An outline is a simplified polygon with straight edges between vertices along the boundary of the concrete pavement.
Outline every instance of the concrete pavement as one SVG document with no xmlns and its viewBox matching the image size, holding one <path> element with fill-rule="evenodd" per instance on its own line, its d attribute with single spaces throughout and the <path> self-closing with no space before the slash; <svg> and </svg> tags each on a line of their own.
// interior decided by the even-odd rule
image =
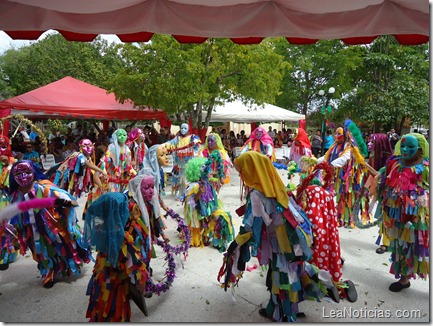
<svg viewBox="0 0 433 326">
<path fill-rule="evenodd" d="M 222 262 L 222 254 L 210 247 L 203 248 L 190 248 L 182 267 L 181 258 L 177 257 L 176 278 L 171 289 L 166 293 L 146 299 L 149 314 L 146 318 L 133 303 L 132 306 L 132 322 L 171 323 L 196 322 L 203 323 L 214 323 L 218 322 L 231 323 L 265 323 L 270 321 L 258 315 L 258 309 L 266 304 L 269 296 L 265 286 L 266 271 L 262 270 L 260 266 L 250 272 L 246 271 L 234 291 L 224 292 L 217 281 L 217 275 Z M 342 299 L 339 304 L 323 300 L 319 302 L 306 301 L 300 304 L 300 310 L 306 313 L 306 318 L 297 319 L 302 323 L 345 322 L 430 322 L 430 308 L 429 281 L 411 280 L 411 287 L 399 293 L 393 293 L 388 290 L 389 284 L 395 281 L 389 270 L 389 254 L 375 254 L 378 227 L 367 229 L 340 229 L 342 255 L 345 259 L 343 270 L 343 279 L 350 279 L 355 283 L 358 293 L 358 300 L 354 304 Z M 26 322 L 45 323 L 73 323 L 86 322 L 85 313 L 87 308 L 88 298 L 85 294 L 88 281 L 92 272 L 93 263 L 84 266 L 81 276 L 59 279 L 52 289 L 44 289 L 36 265 L 29 251 L 25 256 L 21 256 L 5 271 L 0 271 L 0 321 L 8 323 L 22 323 Z M 231 182 L 221 190 L 221 199 L 233 218 L 236 232 L 241 224 L 241 220 L 234 211 L 241 205 L 239 194 L 240 190 L 238 173 L 233 169 Z M 163 276 L 165 269 L 162 251 L 157 248 L 158 258 L 151 261 L 156 280 Z M 176 223 L 172 220 L 167 220 L 167 233 L 173 244 L 177 241 Z M 167 205 L 181 215 L 183 207 L 168 193 L 165 199 Z M 247 266 L 254 268 L 257 261 L 254 257 Z M 286 171 L 280 171 L 284 183 L 287 183 Z M 79 214 L 81 214 L 85 198 L 81 198 L 80 203 Z"/>
</svg>

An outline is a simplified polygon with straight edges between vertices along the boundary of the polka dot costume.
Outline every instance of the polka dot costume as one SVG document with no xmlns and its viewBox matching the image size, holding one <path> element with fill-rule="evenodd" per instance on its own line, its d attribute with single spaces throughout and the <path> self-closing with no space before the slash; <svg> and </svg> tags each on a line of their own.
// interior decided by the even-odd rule
<svg viewBox="0 0 433 326">
<path fill-rule="evenodd" d="M 339 282 L 342 275 L 342 270 L 340 250 L 340 242 L 338 228 L 337 214 L 333 198 L 326 190 L 319 186 L 312 185 L 307 187 L 305 191 L 306 195 L 306 199 L 304 202 L 304 209 L 312 224 L 314 240 L 313 251 L 313 264 L 320 268 L 330 272 L 335 282 Z"/>
</svg>

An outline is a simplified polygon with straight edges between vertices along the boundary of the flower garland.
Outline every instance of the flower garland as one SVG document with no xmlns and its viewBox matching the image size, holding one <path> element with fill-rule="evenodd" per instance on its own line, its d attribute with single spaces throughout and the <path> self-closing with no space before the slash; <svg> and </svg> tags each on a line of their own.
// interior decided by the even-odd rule
<svg viewBox="0 0 433 326">
<path fill-rule="evenodd" d="M 156 243 L 161 247 L 166 254 L 166 260 L 168 264 L 163 281 L 165 278 L 164 282 L 155 283 L 153 279 L 149 277 L 146 283 L 145 292 L 151 294 L 155 293 L 159 296 L 162 293 L 164 293 L 169 290 L 176 276 L 175 271 L 176 264 L 174 259 L 174 255 L 170 251 L 166 243 L 162 240 L 158 239 Z"/>
<path fill-rule="evenodd" d="M 177 214 L 173 209 L 169 209 L 165 215 L 165 218 L 169 216 L 178 222 L 178 225 L 177 230 L 180 234 L 180 237 L 183 241 L 183 245 L 173 246 L 168 243 L 166 243 L 164 249 L 167 248 L 168 251 L 177 255 L 183 253 L 185 261 L 187 256 L 187 252 L 190 246 L 191 240 L 191 235 L 190 230 L 186 224 L 185 225 L 184 219 Z"/>
<path fill-rule="evenodd" d="M 26 118 L 22 115 L 17 114 L 13 114 L 7 116 L 0 119 L 0 128 L 3 133 L 4 127 L 4 123 L 6 120 L 15 119 L 26 124 L 30 125 L 40 138 L 42 146 L 41 148 L 41 152 L 43 153 L 47 153 L 47 140 L 45 136 L 42 131 L 33 124 L 30 120 Z"/>
<path fill-rule="evenodd" d="M 168 265 L 162 282 L 157 283 L 150 277 L 148 278 L 145 289 L 145 292 L 151 294 L 156 293 L 158 296 L 162 293 L 164 293 L 169 290 L 176 276 L 175 270 L 176 266 L 174 255 L 182 253 L 184 254 L 184 258 L 186 259 L 188 250 L 191 242 L 191 238 L 190 231 L 187 225 L 185 225 L 184 220 L 176 213 L 171 209 L 165 214 L 165 217 L 169 216 L 178 222 L 178 226 L 177 230 L 181 235 L 182 240 L 183 238 L 183 244 L 179 246 L 172 246 L 161 239 L 157 239 L 156 243 L 161 247 L 166 254 L 165 260 L 167 261 Z"/>
</svg>

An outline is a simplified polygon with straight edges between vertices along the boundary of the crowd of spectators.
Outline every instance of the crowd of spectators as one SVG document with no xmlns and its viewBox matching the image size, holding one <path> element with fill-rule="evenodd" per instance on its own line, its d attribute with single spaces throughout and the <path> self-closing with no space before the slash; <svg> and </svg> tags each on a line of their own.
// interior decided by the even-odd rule
<svg viewBox="0 0 433 326">
<path fill-rule="evenodd" d="M 63 133 L 54 129 L 50 130 L 47 136 L 47 154 L 53 154 L 56 163 L 61 162 L 74 152 L 79 150 L 77 145 L 79 141 L 84 138 L 92 140 L 95 144 L 95 156 L 97 163 L 104 154 L 108 145 L 112 140 L 111 136 L 116 129 L 115 125 L 110 126 L 106 132 L 94 126 L 86 128 L 77 122 L 75 128 L 67 128 Z M 22 130 L 14 135 L 9 135 L 11 142 L 11 147 L 15 158 L 20 159 L 31 159 L 41 167 L 40 155 L 44 154 L 40 138 L 34 130 L 30 127 L 26 130 Z M 225 148 L 233 160 L 236 147 L 242 147 L 249 137 L 243 129 L 237 134 L 233 131 L 227 132 L 224 128 L 218 127 L 211 130 L 219 134 Z M 333 134 L 333 130 L 329 129 L 325 131 L 325 137 L 322 137 L 321 130 L 308 130 L 309 137 L 313 153 L 317 157 L 324 154 L 321 150 L 323 141 L 324 153 L 328 150 L 334 141 Z M 152 145 L 164 143 L 175 136 L 170 133 L 168 128 L 161 127 L 159 132 L 151 125 L 146 125 L 142 127 L 145 138 L 145 142 L 149 149 Z M 286 146 L 291 147 L 293 130 L 284 128 L 278 131 L 269 126 L 268 133 L 274 141 L 274 147 L 279 148 Z M 400 137 L 393 128 L 387 134 L 393 147 Z M 134 124 L 130 124 L 124 128 L 128 132 L 135 128 Z M 369 134 L 364 135 L 367 143 Z M 383 129 L 379 129 L 381 133 L 384 133 Z"/>
<path fill-rule="evenodd" d="M 77 145 L 80 140 L 86 138 L 91 140 L 95 145 L 95 155 L 96 163 L 103 156 L 109 143 L 112 141 L 112 134 L 117 128 L 111 125 L 106 132 L 94 126 L 86 128 L 82 125 L 77 123 L 74 128 L 67 128 L 62 132 L 55 129 L 50 130 L 46 135 L 47 145 L 46 153 L 43 148 L 40 137 L 32 128 L 22 129 L 18 132 L 9 134 L 12 152 L 16 159 L 29 159 L 35 162 L 38 166 L 42 168 L 40 157 L 42 154 L 53 154 L 56 163 L 60 163 L 74 152 L 80 150 Z M 153 126 L 146 125 L 142 128 L 145 135 L 145 142 L 148 147 L 165 142 L 175 136 L 170 134 L 167 128 L 161 128 L 159 133 Z M 124 130 L 130 131 L 135 125 L 127 125 Z"/>
</svg>

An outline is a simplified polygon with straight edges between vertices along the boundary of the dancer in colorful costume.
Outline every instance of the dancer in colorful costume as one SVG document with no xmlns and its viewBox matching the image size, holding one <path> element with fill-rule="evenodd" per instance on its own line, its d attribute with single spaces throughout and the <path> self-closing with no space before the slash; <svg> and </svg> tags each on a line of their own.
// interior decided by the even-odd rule
<svg viewBox="0 0 433 326">
<path fill-rule="evenodd" d="M 163 182 L 164 174 L 161 166 L 168 166 L 167 148 L 162 144 L 158 144 L 150 147 L 146 153 L 143 163 L 143 168 L 139 171 L 138 175 L 148 175 L 154 177 L 154 190 L 155 196 L 149 204 L 153 206 L 153 213 L 150 222 L 153 236 L 157 238 L 160 236 L 167 242 L 169 242 L 169 238 L 165 235 L 164 230 L 166 227 L 161 214 L 160 209 L 161 206 L 166 212 L 170 211 L 168 207 L 165 203 L 162 197 L 163 191 Z"/>
<path fill-rule="evenodd" d="M 429 184 L 429 145 L 423 134 L 411 133 L 403 136 L 396 145 L 394 151 L 394 156 L 388 160 L 385 167 L 380 174 L 380 179 L 378 183 L 378 193 L 382 207 L 384 230 L 390 242 L 388 248 L 391 253 L 391 262 L 390 273 L 400 280 L 389 285 L 389 291 L 398 292 L 410 286 L 410 279 L 418 277 L 427 279 L 429 272 L 429 215 L 430 211 Z M 373 174 L 378 173 L 374 169 L 370 169 Z"/>
<path fill-rule="evenodd" d="M 109 175 L 107 192 L 123 192 L 126 188 L 128 183 L 137 173 L 132 164 L 131 157 L 131 153 L 129 148 L 126 144 L 127 136 L 126 130 L 119 128 L 112 134 L 113 142 L 108 147 L 104 156 L 101 160 L 101 169 L 106 171 Z"/>
<path fill-rule="evenodd" d="M 253 151 L 261 153 L 269 157 L 273 163 L 276 161 L 276 157 L 274 147 L 273 139 L 269 135 L 266 130 L 262 127 L 258 127 L 252 131 L 248 139 L 243 146 L 241 150 L 240 154 L 244 153 L 248 151 Z"/>
<path fill-rule="evenodd" d="M 307 300 L 318 300 L 327 294 L 327 288 L 336 290 L 329 272 L 321 271 L 315 266 L 308 263 L 312 256 L 312 235 L 311 224 L 308 218 L 296 202 L 293 196 L 289 196 L 278 173 L 267 156 L 253 151 L 249 151 L 241 155 L 234 160 L 234 166 L 251 190 L 248 195 L 246 205 L 237 210 L 238 214 L 243 217 L 243 226 L 225 254 L 224 261 L 218 276 L 218 280 L 224 277 L 222 282 L 225 289 L 232 283 L 236 285 L 242 276 L 246 264 L 252 256 L 257 257 L 260 265 L 268 265 L 268 274 L 266 278 L 266 285 L 270 294 L 270 299 L 266 307 L 259 310 L 259 314 L 274 321 L 295 321 L 298 310 L 298 303 Z"/>
<path fill-rule="evenodd" d="M 296 194 L 297 201 L 305 212 L 312 224 L 314 248 L 313 249 L 312 263 L 321 269 L 329 271 L 339 292 L 340 298 L 346 298 L 351 302 L 357 301 L 357 292 L 354 283 L 350 280 L 342 281 L 342 261 L 340 251 L 340 241 L 338 227 L 338 222 L 334 199 L 334 194 L 328 192 L 330 184 L 334 182 L 334 174 L 333 167 L 325 162 L 322 162 L 314 168 L 313 172 L 303 179 L 297 189 Z M 322 176 L 323 184 L 317 179 L 318 172 L 322 172 Z"/>
<path fill-rule="evenodd" d="M 57 169 L 54 183 L 61 188 L 67 191 L 72 195 L 78 198 L 80 198 L 83 192 L 89 193 L 89 192 L 93 187 L 95 183 L 99 187 L 103 187 L 98 175 L 93 175 L 95 171 L 100 173 L 104 176 L 105 182 L 108 178 L 108 175 L 106 171 L 101 169 L 94 164 L 94 143 L 89 139 L 81 139 L 78 144 L 81 151 L 72 153 Z"/>
<path fill-rule="evenodd" d="M 146 213 L 145 208 L 139 206 L 133 201 L 129 201 L 126 194 L 115 192 L 109 192 L 102 195 L 88 207 L 85 222 L 84 236 L 98 252 L 91 279 L 86 294 L 90 296 L 86 315 L 90 322 L 129 322 L 131 318 L 131 312 L 130 299 L 133 299 L 142 312 L 147 316 L 147 310 L 143 296 L 145 285 L 149 276 L 149 263 L 151 256 L 151 251 L 149 225 L 143 218 L 142 212 Z M 145 200 L 149 199 L 150 192 L 145 195 Z"/>
<path fill-rule="evenodd" d="M 369 198 L 365 183 L 368 176 L 368 172 L 364 158 L 368 154 L 366 145 L 363 139 L 361 131 L 358 128 L 351 120 L 346 120 L 344 129 L 340 127 L 336 129 L 334 137 L 336 141 L 331 146 L 324 156 L 318 159 L 317 164 L 325 161 L 334 167 L 335 172 L 334 181 L 334 187 L 336 195 L 337 210 L 339 225 L 352 228 L 356 226 L 361 227 L 368 225 L 371 221 L 369 210 Z"/>
<path fill-rule="evenodd" d="M 373 168 L 378 171 L 385 166 L 387 161 L 393 154 L 391 143 L 387 135 L 382 133 L 375 133 L 370 135 L 368 145 L 369 156 L 368 163 Z M 385 234 L 382 216 L 381 205 L 379 204 L 376 209 L 374 216 L 379 220 L 379 235 L 376 244 L 383 243 L 376 249 L 376 253 L 381 254 L 387 251 L 387 248 L 389 244 L 389 239 Z M 370 175 L 367 180 L 365 185 L 368 189 L 371 200 L 370 203 L 370 210 L 372 210 L 377 199 L 377 194 L 376 190 L 377 180 L 375 182 L 372 175 Z"/>
<path fill-rule="evenodd" d="M 172 188 L 173 195 L 177 195 L 179 200 L 181 200 L 185 194 L 186 186 L 185 168 L 188 161 L 194 157 L 197 157 L 200 149 L 200 137 L 189 132 L 189 127 L 187 123 L 181 124 L 179 133 L 171 140 L 165 143 L 165 145 L 168 150 L 173 156 Z"/>
<path fill-rule="evenodd" d="M 313 156 L 309 139 L 305 129 L 301 128 L 295 128 L 293 131 L 292 138 L 293 142 L 290 148 L 289 161 L 295 161 L 299 169 L 305 172 L 304 163 L 302 160 L 303 157 L 307 157 L 311 158 Z"/>
<path fill-rule="evenodd" d="M 220 169 L 218 179 L 220 179 L 224 176 L 224 172 L 219 151 L 215 151 L 211 153 L 209 158 L 199 157 L 191 159 L 187 164 L 186 169 L 186 177 L 189 183 L 186 192 L 184 204 L 184 219 L 191 232 L 191 246 L 200 247 L 211 244 L 222 252 L 227 249 L 227 244 L 233 239 L 234 233 L 232 219 L 230 213 L 222 209 L 222 205 L 218 199 L 218 194 L 208 178 L 210 172 L 215 161 L 220 161 Z"/>
<path fill-rule="evenodd" d="M 45 178 L 45 176 L 33 162 L 28 160 L 23 160 L 15 163 L 12 167 L 10 174 L 10 184 L 11 204 L 27 201 L 33 198 L 54 198 L 61 199 L 64 204 L 42 209 L 31 209 L 17 215 L 10 219 L 10 223 L 15 226 L 20 248 L 20 254 L 25 255 L 27 248 L 31 250 L 43 280 L 43 286 L 49 288 L 53 286 L 56 278 L 61 275 L 68 276 L 72 273 L 79 274 L 84 263 L 89 263 L 91 259 L 91 253 L 86 242 L 82 238 L 82 232 L 78 224 L 75 208 L 77 204 L 74 197 L 65 191 L 59 188 Z"/>
<path fill-rule="evenodd" d="M 0 211 L 9 204 L 9 177 L 11 168 L 15 161 L 14 157 L 13 157 L 10 145 L 10 141 L 8 137 L 0 135 Z M 0 270 L 4 270 L 8 268 L 9 264 L 15 261 L 17 257 L 17 244 L 13 242 L 14 236 L 13 237 L 14 229 L 12 225 L 6 220 L 0 222 Z"/>
<path fill-rule="evenodd" d="M 229 156 L 222 143 L 221 139 L 219 135 L 215 133 L 210 133 L 207 137 L 204 145 L 201 150 L 204 158 L 209 158 L 211 153 L 215 151 L 219 151 L 221 158 L 221 162 L 220 164 L 213 160 L 211 172 L 208 179 L 218 194 L 223 184 L 228 184 L 230 181 L 230 176 L 232 169 L 233 165 Z M 220 171 L 221 167 L 220 165 L 221 163 L 224 173 L 223 178 L 220 178 Z"/>
<path fill-rule="evenodd" d="M 143 132 L 140 128 L 136 128 L 128 133 L 127 144 L 130 150 L 131 154 L 131 160 L 133 168 L 137 171 L 141 170 L 143 167 L 143 162 L 147 149 L 147 147 L 144 141 L 145 140 L 145 136 Z"/>
</svg>

